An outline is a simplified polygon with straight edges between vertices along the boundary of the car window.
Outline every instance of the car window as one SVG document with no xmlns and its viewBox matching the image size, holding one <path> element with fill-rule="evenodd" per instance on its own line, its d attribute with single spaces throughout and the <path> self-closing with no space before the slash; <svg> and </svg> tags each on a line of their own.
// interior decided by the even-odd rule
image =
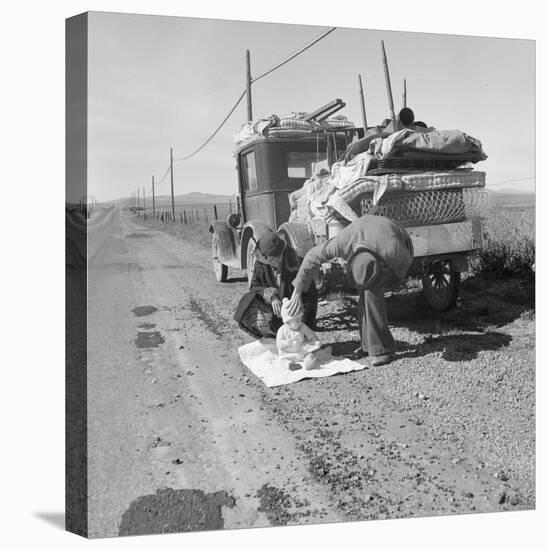
<svg viewBox="0 0 549 550">
<path fill-rule="evenodd" d="M 244 183 L 244 191 L 252 191 L 257 190 L 258 186 L 257 177 L 256 165 L 255 160 L 255 151 L 250 152 L 245 154 L 242 158 L 243 167 Z"/>
<path fill-rule="evenodd" d="M 328 162 L 325 153 L 318 153 L 308 151 L 310 152 L 287 152 L 287 174 L 289 178 L 295 178 L 306 179 L 317 173 L 322 168 L 328 169 Z"/>
</svg>

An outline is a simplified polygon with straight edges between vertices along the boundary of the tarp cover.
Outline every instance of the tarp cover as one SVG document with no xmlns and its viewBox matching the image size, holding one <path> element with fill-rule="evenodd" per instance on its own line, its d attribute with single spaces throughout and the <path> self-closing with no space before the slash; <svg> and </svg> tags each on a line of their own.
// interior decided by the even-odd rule
<svg viewBox="0 0 549 550">
<path fill-rule="evenodd" d="M 399 151 L 406 150 L 411 150 L 441 154 L 472 154 L 471 161 L 485 160 L 487 156 L 482 149 L 482 145 L 480 141 L 459 130 L 446 130 L 427 132 L 419 132 L 409 129 L 404 129 L 384 138 L 376 138 L 370 144 L 368 151 L 378 159 L 381 160 L 394 155 Z"/>
</svg>

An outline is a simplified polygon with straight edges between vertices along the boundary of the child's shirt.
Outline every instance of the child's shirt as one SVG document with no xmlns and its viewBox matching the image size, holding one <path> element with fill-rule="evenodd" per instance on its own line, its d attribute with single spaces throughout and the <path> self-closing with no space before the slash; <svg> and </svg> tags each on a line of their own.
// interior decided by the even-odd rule
<svg viewBox="0 0 549 550">
<path fill-rule="evenodd" d="M 305 323 L 301 323 L 300 327 L 295 331 L 285 324 L 278 330 L 276 340 L 280 358 L 287 359 L 294 361 L 301 361 L 310 353 L 320 348 L 320 342 L 318 337 L 315 332 L 310 329 Z"/>
</svg>

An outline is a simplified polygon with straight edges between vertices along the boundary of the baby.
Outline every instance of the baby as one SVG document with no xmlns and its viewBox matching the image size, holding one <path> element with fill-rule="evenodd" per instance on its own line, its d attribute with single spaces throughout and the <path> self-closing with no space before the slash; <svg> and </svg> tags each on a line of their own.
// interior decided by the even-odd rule
<svg viewBox="0 0 549 550">
<path fill-rule="evenodd" d="M 303 311 L 299 311 L 291 317 L 288 312 L 288 299 L 284 298 L 282 305 L 281 312 L 282 319 L 284 323 L 277 332 L 276 341 L 280 359 L 288 363 L 288 368 L 295 370 L 300 367 L 296 363 L 303 362 L 303 368 L 307 370 L 318 368 L 319 364 L 319 360 L 315 353 L 320 349 L 321 345 L 318 336 L 302 321 Z"/>
</svg>

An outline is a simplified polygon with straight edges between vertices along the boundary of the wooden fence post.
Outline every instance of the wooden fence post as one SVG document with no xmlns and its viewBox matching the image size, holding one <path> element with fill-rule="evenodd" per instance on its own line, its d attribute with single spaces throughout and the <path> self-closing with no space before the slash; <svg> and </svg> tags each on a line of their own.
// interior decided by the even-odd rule
<svg viewBox="0 0 549 550">
<path fill-rule="evenodd" d="M 199 216 L 199 212 L 200 211 L 196 210 L 197 221 L 199 222 L 200 220 Z"/>
<path fill-rule="evenodd" d="M 204 208 L 204 212 L 206 224 L 208 221 L 208 219 L 207 210 L 208 209 Z"/>
<path fill-rule="evenodd" d="M 214 216 L 217 221 L 218 217 L 217 207 L 214 203 L 213 207 L 214 211 Z"/>
<path fill-rule="evenodd" d="M 183 224 L 183 216 L 181 210 L 180 213 L 180 223 Z"/>
<path fill-rule="evenodd" d="M 185 209 L 183 212 L 184 218 L 184 222 L 186 226 L 187 224 L 187 217 Z"/>
</svg>

